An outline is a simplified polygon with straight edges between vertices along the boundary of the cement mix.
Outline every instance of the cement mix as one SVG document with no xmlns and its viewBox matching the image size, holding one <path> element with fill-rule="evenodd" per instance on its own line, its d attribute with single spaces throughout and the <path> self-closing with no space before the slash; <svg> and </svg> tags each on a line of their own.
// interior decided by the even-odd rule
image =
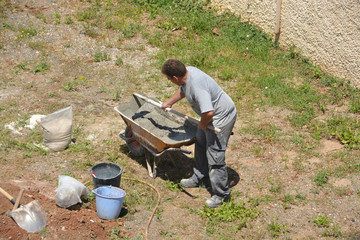
<svg viewBox="0 0 360 240">
<path fill-rule="evenodd" d="M 132 117 L 133 121 L 135 122 L 144 129 L 156 136 L 164 142 L 170 145 L 179 143 L 190 140 L 195 137 L 196 131 L 196 126 L 192 123 L 172 113 L 167 112 L 149 103 L 146 103 L 142 105 Z"/>
</svg>

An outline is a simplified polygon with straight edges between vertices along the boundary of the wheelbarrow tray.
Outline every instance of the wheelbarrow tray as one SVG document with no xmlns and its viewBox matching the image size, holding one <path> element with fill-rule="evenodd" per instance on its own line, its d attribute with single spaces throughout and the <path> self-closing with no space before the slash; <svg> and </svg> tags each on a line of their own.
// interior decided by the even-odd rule
<svg viewBox="0 0 360 240">
<path fill-rule="evenodd" d="M 154 152 L 159 153 L 170 148 L 179 148 L 185 145 L 190 145 L 194 143 L 197 126 L 192 122 L 185 118 L 179 116 L 173 113 L 164 111 L 160 108 L 153 105 L 134 95 L 132 99 L 127 103 L 114 108 L 120 115 L 126 124 L 131 130 L 134 138 L 142 145 Z"/>
</svg>

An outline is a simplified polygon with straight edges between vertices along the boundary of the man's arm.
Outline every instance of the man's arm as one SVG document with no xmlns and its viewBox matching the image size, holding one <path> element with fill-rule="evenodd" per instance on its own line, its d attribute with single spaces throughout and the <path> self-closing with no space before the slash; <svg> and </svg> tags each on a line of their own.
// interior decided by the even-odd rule
<svg viewBox="0 0 360 240">
<path fill-rule="evenodd" d="M 201 118 L 199 124 L 199 128 L 203 130 L 205 130 L 210 122 L 211 122 L 213 117 L 214 111 L 210 111 L 208 112 L 202 113 Z"/>
<path fill-rule="evenodd" d="M 165 102 L 162 104 L 161 108 L 163 109 L 167 108 L 171 108 L 173 104 L 174 104 L 186 96 L 182 93 L 181 94 L 180 87 L 174 94 L 174 95 Z"/>
</svg>

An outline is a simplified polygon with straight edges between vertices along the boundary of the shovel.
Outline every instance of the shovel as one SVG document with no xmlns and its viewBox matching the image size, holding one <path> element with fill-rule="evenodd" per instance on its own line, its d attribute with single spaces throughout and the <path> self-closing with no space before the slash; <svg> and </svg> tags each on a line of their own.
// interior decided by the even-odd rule
<svg viewBox="0 0 360 240">
<path fill-rule="evenodd" d="M 7 213 L 21 228 L 29 232 L 35 232 L 39 231 L 46 225 L 47 219 L 46 214 L 39 201 L 35 200 L 25 205 L 21 205 L 18 209 L 17 206 L 19 205 L 20 199 L 23 193 L 23 188 L 19 193 L 18 198 L 15 200 L 13 197 L 0 187 L 0 192 L 10 200 L 10 202 L 14 204 L 13 210 Z"/>
</svg>

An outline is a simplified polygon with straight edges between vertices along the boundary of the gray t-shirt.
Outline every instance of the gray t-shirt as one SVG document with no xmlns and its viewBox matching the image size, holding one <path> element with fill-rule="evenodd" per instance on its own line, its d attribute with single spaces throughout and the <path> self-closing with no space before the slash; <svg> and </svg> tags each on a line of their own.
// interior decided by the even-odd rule
<svg viewBox="0 0 360 240">
<path fill-rule="evenodd" d="M 185 96 L 192 108 L 200 117 L 202 113 L 214 111 L 213 120 L 213 125 L 216 127 L 223 127 L 231 120 L 235 117 L 236 113 L 235 105 L 231 98 L 226 94 L 212 78 L 200 70 L 194 67 L 186 67 L 188 74 L 185 84 L 180 87 L 181 93 L 185 94 Z"/>
</svg>

